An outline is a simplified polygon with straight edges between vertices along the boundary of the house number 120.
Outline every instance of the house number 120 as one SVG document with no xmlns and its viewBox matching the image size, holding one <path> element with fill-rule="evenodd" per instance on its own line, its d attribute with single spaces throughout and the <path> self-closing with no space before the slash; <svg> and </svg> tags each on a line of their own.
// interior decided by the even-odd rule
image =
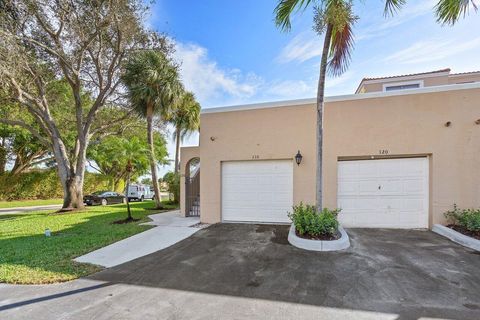
<svg viewBox="0 0 480 320">
<path fill-rule="evenodd" d="M 382 150 L 379 150 L 379 154 L 384 155 L 385 155 L 389 154 L 389 150 L 384 149 L 380 149 Z"/>
<path fill-rule="evenodd" d="M 252 159 L 259 159 L 260 158 L 259 155 L 252 155 Z"/>
</svg>

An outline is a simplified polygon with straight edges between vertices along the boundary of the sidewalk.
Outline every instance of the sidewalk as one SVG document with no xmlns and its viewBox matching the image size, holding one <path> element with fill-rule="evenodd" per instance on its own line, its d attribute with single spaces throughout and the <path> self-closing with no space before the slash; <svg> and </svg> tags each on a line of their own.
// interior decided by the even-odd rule
<svg viewBox="0 0 480 320">
<path fill-rule="evenodd" d="M 179 211 L 173 211 L 148 216 L 154 221 L 143 223 L 147 225 L 154 225 L 156 227 L 105 247 L 74 259 L 74 261 L 94 264 L 109 268 L 138 258 L 168 247 L 178 242 L 187 238 L 202 228 L 200 227 L 191 227 L 199 223 L 199 217 L 185 217 L 181 216 Z"/>
<path fill-rule="evenodd" d="M 50 210 L 59 209 L 63 206 L 60 204 L 53 204 L 55 205 L 50 205 L 30 206 L 24 207 L 4 208 L 0 209 L 0 215 L 23 214 L 24 214 L 35 211 L 46 210 Z"/>
</svg>

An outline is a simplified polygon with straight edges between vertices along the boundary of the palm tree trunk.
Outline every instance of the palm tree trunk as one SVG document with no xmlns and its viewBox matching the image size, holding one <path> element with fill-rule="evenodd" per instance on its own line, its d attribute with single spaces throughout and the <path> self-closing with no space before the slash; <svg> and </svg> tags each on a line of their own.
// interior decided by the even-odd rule
<svg viewBox="0 0 480 320">
<path fill-rule="evenodd" d="M 127 220 L 133 220 L 133 218 L 131 214 L 131 211 L 129 202 L 128 193 L 130 182 L 130 172 L 127 173 L 126 184 L 126 197 L 127 215 Z"/>
<path fill-rule="evenodd" d="M 322 184 L 323 142 L 323 112 L 324 102 L 325 80 L 329 50 L 330 46 L 333 26 L 329 23 L 326 30 L 325 35 L 320 67 L 320 73 L 318 82 L 317 99 L 317 133 L 316 137 L 317 145 L 317 155 L 316 178 L 316 202 L 317 210 L 319 211 L 323 210 L 322 190 Z"/>
<path fill-rule="evenodd" d="M 179 161 L 180 143 L 180 136 L 181 130 L 178 125 L 175 133 L 176 137 L 176 141 L 175 160 L 175 173 L 178 173 L 179 171 Z"/>
<path fill-rule="evenodd" d="M 154 188 L 155 196 L 156 208 L 162 208 L 159 185 L 158 182 L 157 166 L 157 162 L 155 158 L 154 148 L 153 133 L 153 106 L 147 106 L 147 140 L 149 148 L 149 155 L 151 170 L 152 179 L 152 183 Z"/>
</svg>

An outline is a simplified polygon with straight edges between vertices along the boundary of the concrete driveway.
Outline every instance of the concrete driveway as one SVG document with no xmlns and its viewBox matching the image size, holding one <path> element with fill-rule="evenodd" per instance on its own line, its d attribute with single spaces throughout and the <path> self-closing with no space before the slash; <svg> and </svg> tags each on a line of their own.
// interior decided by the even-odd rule
<svg viewBox="0 0 480 320">
<path fill-rule="evenodd" d="M 0 318 L 11 319 L 212 319 L 412 319 L 480 319 L 480 255 L 464 248 L 428 231 L 382 230 L 353 229 L 348 231 L 353 245 L 347 251 L 334 253 L 314 253 L 295 248 L 287 244 L 287 226 L 219 224 L 200 231 L 189 238 L 166 249 L 101 272 L 87 278 L 63 284 L 46 286 L 14 286 L 4 285 L 0 287 Z"/>
</svg>

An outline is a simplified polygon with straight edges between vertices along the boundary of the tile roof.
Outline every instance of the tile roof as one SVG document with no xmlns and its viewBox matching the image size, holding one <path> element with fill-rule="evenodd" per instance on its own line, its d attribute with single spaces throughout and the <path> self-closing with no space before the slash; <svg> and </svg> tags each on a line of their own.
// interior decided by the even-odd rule
<svg viewBox="0 0 480 320">
<path fill-rule="evenodd" d="M 446 68 L 444 69 L 427 72 L 410 74 L 401 75 L 391 76 L 379 77 L 367 78 L 363 78 L 362 81 L 376 80 L 387 79 L 391 79 L 403 77 L 415 76 L 420 75 L 424 75 L 438 73 L 450 72 L 451 70 L 450 68 Z"/>
</svg>

